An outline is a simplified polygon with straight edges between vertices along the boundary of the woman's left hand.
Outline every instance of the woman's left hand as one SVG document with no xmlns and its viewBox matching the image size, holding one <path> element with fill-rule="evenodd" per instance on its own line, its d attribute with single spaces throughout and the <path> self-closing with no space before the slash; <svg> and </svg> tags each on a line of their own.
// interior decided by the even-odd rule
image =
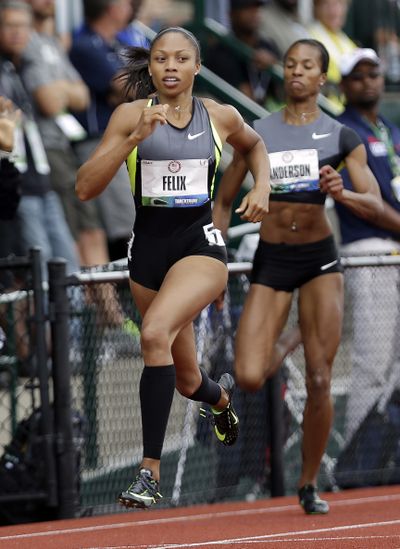
<svg viewBox="0 0 400 549">
<path fill-rule="evenodd" d="M 324 165 L 320 170 L 320 187 L 321 191 L 326 193 L 330 195 L 334 200 L 340 201 L 344 189 L 343 180 L 340 174 L 333 168 L 329 165 Z"/>
</svg>

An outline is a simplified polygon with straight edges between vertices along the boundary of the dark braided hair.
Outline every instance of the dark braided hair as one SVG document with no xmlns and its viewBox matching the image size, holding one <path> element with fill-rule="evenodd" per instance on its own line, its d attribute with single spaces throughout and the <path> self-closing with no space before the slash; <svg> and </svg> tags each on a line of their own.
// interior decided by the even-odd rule
<svg viewBox="0 0 400 549">
<path fill-rule="evenodd" d="M 149 49 L 138 47 L 129 47 L 124 50 L 124 57 L 126 60 L 126 64 L 122 72 L 118 78 L 124 79 L 124 90 L 127 98 L 132 99 L 144 99 L 157 91 L 149 74 L 148 68 L 151 52 L 158 40 L 167 33 L 174 32 L 183 34 L 192 44 L 195 48 L 196 52 L 196 62 L 200 62 L 201 56 L 199 43 L 195 36 L 189 31 L 181 27 L 168 27 L 160 31 L 154 38 Z"/>
</svg>

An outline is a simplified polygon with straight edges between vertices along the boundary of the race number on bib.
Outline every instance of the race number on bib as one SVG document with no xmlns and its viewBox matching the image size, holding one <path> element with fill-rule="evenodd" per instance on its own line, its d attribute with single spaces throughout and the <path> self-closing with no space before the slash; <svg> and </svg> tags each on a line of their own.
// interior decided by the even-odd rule
<svg viewBox="0 0 400 549">
<path fill-rule="evenodd" d="M 197 207 L 202 205 L 209 201 L 208 184 L 208 168 L 209 164 L 208 159 L 187 159 L 183 160 L 169 160 L 163 161 L 145 160 L 141 160 L 142 189 L 142 206 L 156 206 L 173 208 L 192 207 Z"/>
<path fill-rule="evenodd" d="M 213 223 L 209 223 L 211 224 L 204 225 L 203 228 L 204 233 L 207 240 L 210 245 L 226 246 L 220 230 L 215 227 Z"/>
<path fill-rule="evenodd" d="M 270 153 L 269 156 L 271 172 L 271 193 L 286 193 L 304 191 L 314 191 L 319 189 L 319 172 L 318 151 L 315 149 L 304 149 L 302 150 L 293 150 L 280 152 Z"/>
</svg>

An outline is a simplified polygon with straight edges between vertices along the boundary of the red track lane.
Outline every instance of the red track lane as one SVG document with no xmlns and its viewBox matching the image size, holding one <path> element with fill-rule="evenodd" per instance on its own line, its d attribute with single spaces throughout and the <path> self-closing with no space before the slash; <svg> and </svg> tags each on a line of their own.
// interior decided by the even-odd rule
<svg viewBox="0 0 400 549">
<path fill-rule="evenodd" d="M 196 549 L 268 549 L 272 548 L 297 549 L 355 549 L 400 549 L 400 485 L 370 489 L 352 490 L 326 495 L 332 509 L 327 516 L 306 516 L 299 506 L 296 498 L 290 497 L 261 500 L 252 503 L 240 502 L 161 510 L 141 511 L 81 519 L 30 524 L 0 528 L 0 549 Z"/>
</svg>

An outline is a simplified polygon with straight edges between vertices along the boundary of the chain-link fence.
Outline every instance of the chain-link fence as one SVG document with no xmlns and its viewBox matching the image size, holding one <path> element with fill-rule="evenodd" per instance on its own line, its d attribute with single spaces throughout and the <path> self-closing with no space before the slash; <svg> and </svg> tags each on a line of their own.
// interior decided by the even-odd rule
<svg viewBox="0 0 400 549">
<path fill-rule="evenodd" d="M 80 503 L 74 508 L 82 514 L 113 512 L 122 509 L 116 504 L 117 494 L 131 482 L 141 458 L 141 426 L 139 396 L 139 381 L 143 365 L 140 352 L 140 319 L 129 292 L 128 274 L 124 266 L 111 265 L 104 269 L 82 273 L 74 277 L 61 276 L 57 292 L 50 290 L 55 281 L 50 277 L 49 317 L 53 326 L 48 338 L 53 346 L 49 368 L 53 371 L 55 389 L 66 383 L 65 371 L 70 377 L 64 408 L 73 407 L 66 417 L 72 425 L 73 454 L 79 474 L 77 489 Z M 335 421 L 322 465 L 319 484 L 321 489 L 400 482 L 400 426 L 398 330 L 398 281 L 400 257 L 345 258 L 345 309 L 342 341 L 334 365 L 332 389 L 335 408 Z M 303 352 L 301 345 L 284 363 L 279 376 L 254 395 L 239 390 L 234 394 L 235 406 L 241 419 L 241 433 L 236 446 L 226 447 L 218 444 L 207 422 L 199 416 L 199 405 L 175 394 L 163 452 L 161 470 L 163 499 L 158 506 L 185 505 L 223 500 L 248 499 L 277 495 L 284 485 L 287 494 L 295 491 L 301 463 L 301 426 L 305 397 Z M 231 264 L 228 290 L 223 311 L 218 311 L 212 306 L 203 311 L 195 323 L 199 362 L 215 380 L 225 371 L 232 371 L 235 330 L 248 287 L 249 263 Z M 15 348 L 2 355 L 2 359 L 9 361 L 14 385 L 3 386 L 0 395 L 0 410 L 2 421 L 2 443 L 6 445 L 25 410 L 21 407 L 32 391 L 19 369 L 23 363 Z M 59 455 L 59 468 L 68 467 L 63 441 L 68 440 L 68 426 L 64 424 L 66 435 L 56 447 Z M 297 324 L 297 309 L 294 301 L 288 325 L 289 329 Z M 366 292 L 361 300 L 357 298 L 362 280 Z M 57 484 L 64 483 L 64 495 L 66 480 L 59 475 Z M 8 405 L 17 397 L 18 407 Z M 283 448 L 279 449 L 279 437 L 283 436 Z M 57 318 L 64 324 L 60 334 Z M 75 493 L 66 494 L 70 502 Z M 55 294 L 61 295 L 61 307 Z"/>
<path fill-rule="evenodd" d="M 393 287 L 397 296 L 398 258 L 344 258 L 346 283 L 345 310 L 342 342 L 334 366 L 332 389 L 335 407 L 335 422 L 321 469 L 320 488 L 332 489 L 343 486 L 400 482 L 399 409 L 396 394 L 400 371 L 395 341 L 398 301 L 388 294 Z M 70 354 L 73 371 L 72 389 L 74 406 L 83 412 L 87 426 L 82 474 L 81 508 L 102 512 L 114 509 L 117 493 L 130 483 L 141 458 L 141 429 L 138 389 L 142 366 L 139 342 L 140 320 L 129 293 L 126 270 L 119 273 L 91 273 L 80 279 L 85 288 L 83 301 L 72 303 L 71 318 L 80 319 L 80 331 L 71 339 Z M 271 427 L 269 415 L 274 394 L 267 386 L 256 394 L 235 393 L 235 405 L 241 418 L 241 436 L 233 448 L 220 446 L 212 435 L 210 427 L 198 414 L 198 405 L 176 394 L 169 423 L 162 461 L 162 491 L 165 496 L 162 505 L 183 505 L 227 499 L 250 499 L 271 494 Z M 198 350 L 198 360 L 215 380 L 223 371 L 232 371 L 234 333 L 248 287 L 249 264 L 231 265 L 229 290 L 223 312 L 217 312 L 211 305 L 195 322 Z M 283 419 L 280 423 L 285 439 L 283 453 L 286 493 L 295 491 L 300 465 L 301 423 L 305 397 L 303 352 L 301 346 L 285 362 L 281 374 L 285 397 L 283 404 Z M 360 397 L 360 379 L 352 379 L 352 365 L 358 360 L 354 346 L 355 322 L 362 337 L 357 345 L 370 354 L 371 346 L 376 348 L 374 368 L 378 375 L 366 381 L 366 392 L 375 393 L 370 405 L 365 406 L 365 397 Z M 366 328 L 366 317 L 354 311 L 354 286 L 360 287 L 361 278 L 381 305 L 374 312 L 374 329 Z M 364 407 L 364 417 L 352 418 L 345 412 L 354 400 L 356 409 Z M 297 310 L 295 302 L 290 315 L 289 327 L 297 324 Z M 377 446 L 376 430 L 381 423 L 387 430 L 380 429 L 382 444 Z M 390 274 L 392 283 L 381 283 L 384 270 Z M 361 366 L 355 376 L 368 376 Z M 375 453 L 376 461 L 362 459 Z"/>
<path fill-rule="evenodd" d="M 46 329 L 45 310 L 45 297 L 41 276 L 40 250 L 31 250 L 29 257 L 4 259 L 0 260 L 0 286 L 5 289 L 0 296 L 0 443 L 3 448 L 0 458 L 0 525 L 18 522 L 26 522 L 54 517 L 58 506 L 56 460 L 53 444 L 54 416 L 50 400 L 49 358 Z"/>
</svg>

